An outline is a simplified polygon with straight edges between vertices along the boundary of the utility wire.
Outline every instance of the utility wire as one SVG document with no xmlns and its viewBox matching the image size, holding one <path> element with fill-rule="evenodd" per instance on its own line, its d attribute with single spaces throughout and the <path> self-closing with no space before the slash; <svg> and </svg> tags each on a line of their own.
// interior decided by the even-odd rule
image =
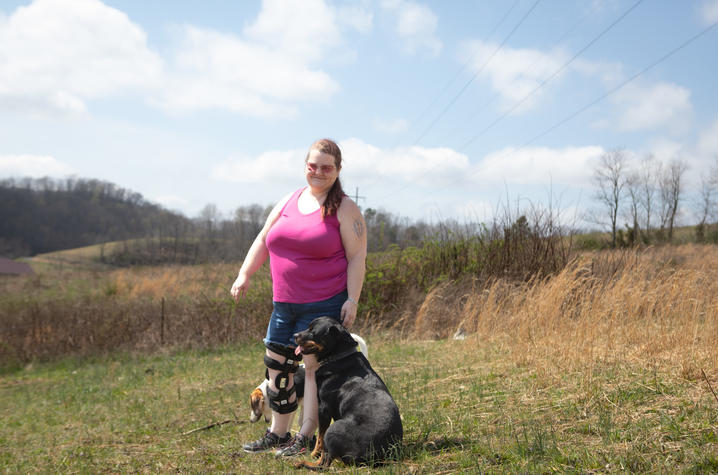
<svg viewBox="0 0 718 475">
<path fill-rule="evenodd" d="M 615 87 L 604 93 L 543 131 L 525 142 L 520 146 L 502 155 L 499 159 L 503 159 L 512 155 L 525 148 L 576 117 L 587 110 L 615 93 L 636 79 L 666 60 L 718 26 L 718 21 L 703 29 L 663 55 Z M 430 195 L 454 185 L 476 174 L 477 171 L 466 173 L 460 180 L 454 180 L 446 186 L 428 193 L 424 196 Z"/>
<path fill-rule="evenodd" d="M 556 40 L 554 42 L 554 48 L 562 43 L 561 42 L 577 29 L 579 25 L 580 25 L 599 8 L 598 3 L 596 3 L 592 8 L 587 10 L 575 23 Z M 462 124 L 466 124 L 471 122 L 488 106 L 492 103 L 500 96 L 500 92 L 496 91 L 488 100 L 475 109 L 477 111 L 465 120 L 461 121 Z M 453 135 L 460 130 L 460 127 L 455 127 L 442 138 L 440 142 L 445 142 Z M 527 69 L 531 71 L 542 58 L 536 58 Z"/>
<path fill-rule="evenodd" d="M 629 8 L 593 38 L 570 59 L 561 66 L 548 77 L 544 81 L 511 107 L 508 111 L 497 118 L 487 127 L 459 148 L 457 151 L 462 151 L 472 142 L 481 135 L 485 133 L 521 105 L 540 89 L 544 86 L 559 74 L 582 54 L 612 29 L 644 0 L 638 0 Z M 396 195 L 410 186 L 417 181 L 414 180 L 395 190 L 389 196 Z M 428 175 L 442 165 L 438 164 L 424 171 L 418 178 L 420 179 Z M 573 26 L 570 31 L 572 31 L 577 26 Z M 484 66 L 489 63 L 487 61 Z M 493 97 L 497 97 L 496 93 Z M 532 8 L 536 6 L 535 3 Z M 475 75 L 472 80 L 477 76 Z"/>
<path fill-rule="evenodd" d="M 439 91 L 434 97 L 434 98 L 421 112 L 414 120 L 409 123 L 409 127 L 420 122 L 428 112 L 438 101 L 444 93 L 450 89 L 450 88 L 472 62 L 478 53 L 477 49 L 454 75 Z M 487 39 L 492 38 L 495 33 L 506 20 L 519 3 L 521 0 L 515 0 L 509 8 L 492 28 L 486 37 Z M 389 149 L 394 149 L 400 144 L 398 139 Z"/>
<path fill-rule="evenodd" d="M 617 18 L 572 57 L 544 80 L 536 87 L 510 108 L 462 145 L 458 150 L 462 151 L 477 139 L 483 135 L 522 105 L 535 94 L 561 73 L 582 54 L 625 18 L 628 14 L 640 5 L 645 0 L 638 0 L 633 5 Z"/>
<path fill-rule="evenodd" d="M 414 142 L 413 145 L 417 145 L 428 133 L 434 126 L 456 102 L 459 98 L 473 82 L 494 57 L 508 41 L 533 11 L 541 0 L 536 0 L 526 13 L 488 58 L 469 80 L 437 116 L 419 136 Z"/>
<path fill-rule="evenodd" d="M 421 112 L 412 123 L 418 123 L 434 105 L 438 102 L 439 98 L 443 95 L 473 61 L 478 51 L 477 49 L 463 65 L 457 73 L 453 77 L 439 92 L 434 98 Z M 503 24 L 506 19 L 518 4 L 520 0 L 515 0 L 511 6 L 494 26 L 491 31 L 487 36 L 487 38 L 491 38 L 499 27 Z"/>
<path fill-rule="evenodd" d="M 541 0 L 536 0 L 519 21 L 479 69 L 445 107 L 442 111 L 413 143 L 413 146 L 417 145 L 418 143 L 453 105 L 468 87 L 478 76 L 498 52 L 508 41 L 533 11 Z M 398 194 L 412 184 L 408 183 L 396 190 L 389 196 Z M 516 4 L 503 16 L 506 17 Z M 471 60 L 465 64 L 469 65 Z M 428 171 L 421 175 L 423 177 Z M 432 167 L 430 171 L 437 167 Z M 503 22 L 503 17 L 500 22 Z"/>
</svg>

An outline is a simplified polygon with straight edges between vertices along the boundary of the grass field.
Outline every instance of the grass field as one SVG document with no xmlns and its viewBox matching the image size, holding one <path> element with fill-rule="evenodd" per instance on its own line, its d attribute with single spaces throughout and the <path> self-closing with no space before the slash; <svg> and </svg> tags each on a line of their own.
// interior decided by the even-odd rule
<svg viewBox="0 0 718 475">
<path fill-rule="evenodd" d="M 88 246 L 80 248 L 52 252 L 36 255 L 30 258 L 24 258 L 22 261 L 29 263 L 33 268 L 37 272 L 72 270 L 86 270 L 99 271 L 111 269 L 111 267 L 100 262 L 100 258 L 103 253 L 108 253 L 121 246 L 122 242 L 118 241 Z"/>
<path fill-rule="evenodd" d="M 633 366 L 619 362 L 593 365 L 592 370 L 546 371 L 520 362 L 509 341 L 403 341 L 369 338 L 370 360 L 391 390 L 401 410 L 405 432 L 402 459 L 374 469 L 347 467 L 336 461 L 330 471 L 340 473 L 540 473 L 563 472 L 586 473 L 649 472 L 708 473 L 718 471 L 718 403 L 703 380 L 686 380 L 653 367 Z M 187 472 L 192 473 L 281 473 L 293 471 L 292 465 L 267 454 L 245 454 L 240 445 L 261 435 L 265 425 L 248 423 L 248 394 L 262 376 L 261 346 L 250 345 L 205 351 L 145 356 L 120 354 L 89 360 L 66 359 L 59 362 L 33 365 L 0 378 L 0 471 L 11 473 Z M 229 419 L 233 422 L 185 435 L 189 431 Z"/>
<path fill-rule="evenodd" d="M 380 473 L 718 473 L 718 386 L 718 246 L 686 245 L 619 251 L 581 253 L 557 271 L 526 278 L 464 274 L 448 279 L 444 270 L 421 282 L 410 278 L 429 266 L 432 249 L 388 253 L 371 262 L 357 324 L 370 346 L 370 360 L 391 390 L 403 415 L 405 435 L 401 459 L 371 470 Z M 294 469 L 269 455 L 251 455 L 241 452 L 241 443 L 260 437 L 265 426 L 247 423 L 247 396 L 263 375 L 259 337 L 266 323 L 270 289 L 265 269 L 255 282 L 253 297 L 234 307 L 226 295 L 238 265 L 231 264 L 134 268 L 109 271 L 55 268 L 31 277 L 0 280 L 0 354 L 9 361 L 0 370 L 0 472 L 17 473 L 177 472 L 280 473 Z M 331 471 L 342 473 L 370 471 L 336 464 Z M 438 258 L 454 265 L 458 246 Z M 186 434 L 211 423 L 226 421 L 223 425 Z M 461 328 L 467 339 L 450 339 Z M 473 266 L 490 261 L 467 261 Z M 374 294 L 377 304 L 366 304 Z"/>
</svg>

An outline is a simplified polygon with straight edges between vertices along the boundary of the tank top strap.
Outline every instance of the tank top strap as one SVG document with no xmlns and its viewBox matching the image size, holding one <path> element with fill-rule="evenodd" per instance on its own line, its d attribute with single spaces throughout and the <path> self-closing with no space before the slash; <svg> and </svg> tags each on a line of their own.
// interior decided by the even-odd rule
<svg viewBox="0 0 718 475">
<path fill-rule="evenodd" d="M 284 205 L 280 212 L 280 216 L 283 214 L 291 215 L 295 215 L 299 212 L 298 207 L 298 199 L 300 195 L 306 187 L 304 187 L 295 191 L 290 197 Z"/>
</svg>

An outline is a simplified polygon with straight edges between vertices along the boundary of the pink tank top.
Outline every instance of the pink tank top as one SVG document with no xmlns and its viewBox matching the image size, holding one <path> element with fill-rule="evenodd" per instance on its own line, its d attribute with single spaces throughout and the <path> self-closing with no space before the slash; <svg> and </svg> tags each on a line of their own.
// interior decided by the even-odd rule
<svg viewBox="0 0 718 475">
<path fill-rule="evenodd" d="M 278 219 L 271 228 L 266 238 L 266 244 L 270 257 L 270 267 L 273 283 L 273 299 L 278 302 L 293 303 L 307 303 L 325 300 L 345 290 L 347 285 L 347 261 L 339 230 L 339 222 L 336 214 L 322 218 L 321 209 L 309 214 L 302 214 L 298 208 L 298 200 L 303 188 L 293 194 L 283 208 Z"/>
</svg>

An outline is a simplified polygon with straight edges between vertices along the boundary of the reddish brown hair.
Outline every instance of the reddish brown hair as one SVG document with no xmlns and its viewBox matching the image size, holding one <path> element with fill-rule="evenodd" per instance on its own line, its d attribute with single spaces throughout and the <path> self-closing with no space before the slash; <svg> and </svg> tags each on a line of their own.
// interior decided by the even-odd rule
<svg viewBox="0 0 718 475">
<path fill-rule="evenodd" d="M 322 216 L 325 217 L 336 213 L 345 195 L 338 175 L 337 178 L 330 190 L 322 206 Z M 310 146 L 309 151 L 313 150 L 317 150 L 323 153 L 333 156 L 336 168 L 338 172 L 341 170 L 342 158 L 341 151 L 338 145 L 333 140 L 324 138 L 316 141 Z M 309 152 L 304 162 L 306 163 L 309 157 Z"/>
</svg>

